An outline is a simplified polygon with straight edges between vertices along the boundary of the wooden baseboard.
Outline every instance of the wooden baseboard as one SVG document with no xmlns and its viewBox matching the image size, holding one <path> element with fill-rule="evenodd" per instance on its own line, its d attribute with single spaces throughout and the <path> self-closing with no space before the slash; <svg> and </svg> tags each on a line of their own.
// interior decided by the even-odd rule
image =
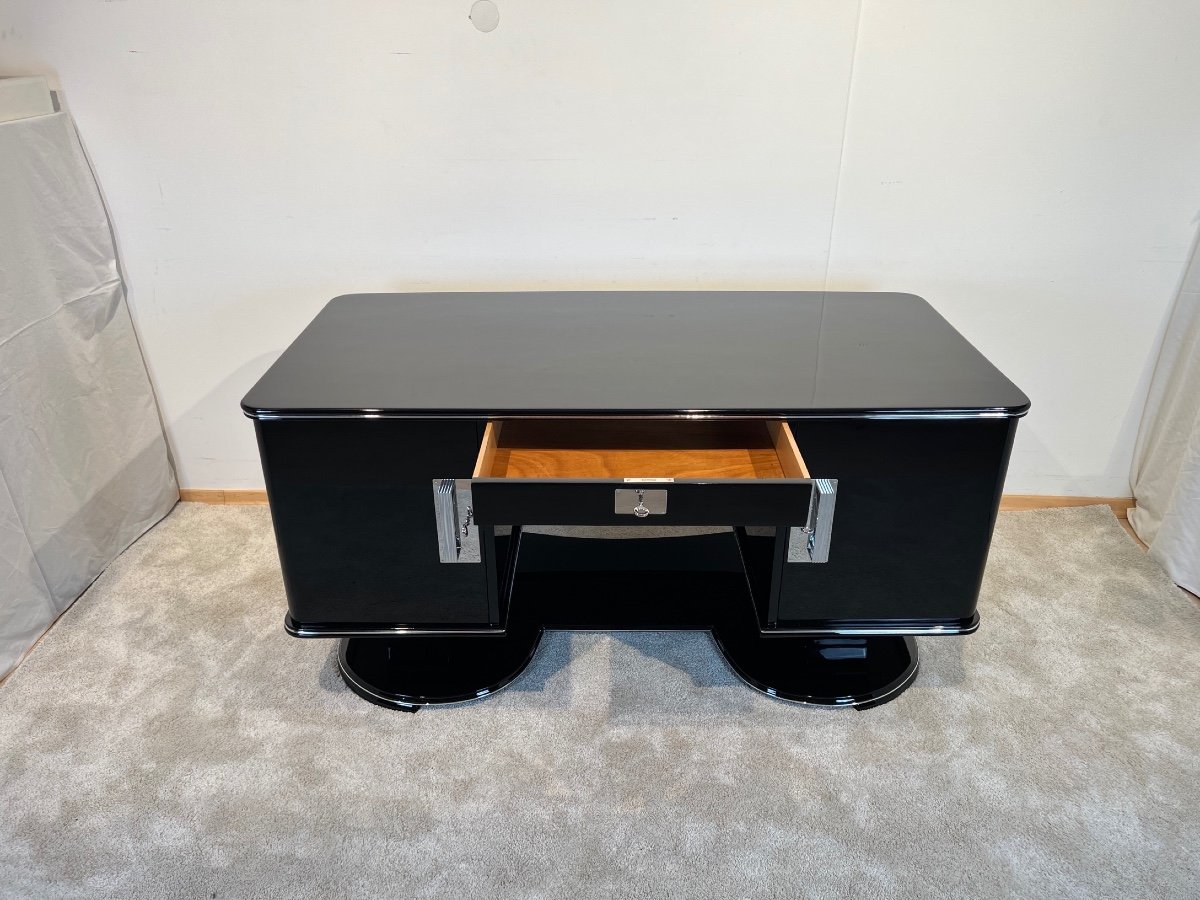
<svg viewBox="0 0 1200 900">
<path fill-rule="evenodd" d="M 1127 497 L 1065 496 L 1053 495 L 1036 495 L 1006 494 L 1002 496 L 1000 511 L 1019 511 L 1037 509 L 1100 505 L 1108 505 L 1119 519 L 1127 519 L 1129 509 L 1135 505 L 1134 499 Z"/>
<path fill-rule="evenodd" d="M 1126 519 L 1130 508 L 1134 505 L 1133 499 L 1126 497 L 1112 497 L 1004 494 L 1000 505 L 1001 511 L 1011 511 L 1095 505 L 1108 505 L 1119 519 Z M 244 505 L 265 504 L 267 500 L 265 491 L 249 489 L 214 489 L 180 488 L 181 501 L 214 504 Z"/>
<path fill-rule="evenodd" d="M 179 488 L 180 500 L 186 502 L 194 502 L 218 505 L 254 505 L 267 503 L 267 498 L 265 490 L 248 489 L 215 489 Z"/>
</svg>

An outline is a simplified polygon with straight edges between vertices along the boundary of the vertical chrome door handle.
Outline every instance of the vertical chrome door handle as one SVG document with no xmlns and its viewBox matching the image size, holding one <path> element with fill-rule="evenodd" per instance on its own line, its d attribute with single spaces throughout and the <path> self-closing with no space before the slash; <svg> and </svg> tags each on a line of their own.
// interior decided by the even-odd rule
<svg viewBox="0 0 1200 900">
<path fill-rule="evenodd" d="M 837 490 L 837 479 L 813 479 L 813 487 L 806 524 L 802 526 L 792 526 L 789 530 L 787 561 L 793 563 L 826 563 L 829 558 Z"/>
<path fill-rule="evenodd" d="M 439 555 L 441 563 L 481 563 L 478 528 L 473 522 L 471 483 L 469 479 L 433 479 L 434 506 Z"/>
</svg>

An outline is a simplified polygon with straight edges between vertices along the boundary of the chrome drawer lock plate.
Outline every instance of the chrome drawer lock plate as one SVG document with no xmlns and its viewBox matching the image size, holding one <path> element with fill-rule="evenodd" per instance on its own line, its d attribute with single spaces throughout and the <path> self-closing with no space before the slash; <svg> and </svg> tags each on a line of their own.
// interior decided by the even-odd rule
<svg viewBox="0 0 1200 900">
<path fill-rule="evenodd" d="M 614 514 L 631 514 L 639 518 L 644 518 L 651 515 L 664 515 L 667 511 L 667 489 L 617 488 L 615 492 Z"/>
</svg>

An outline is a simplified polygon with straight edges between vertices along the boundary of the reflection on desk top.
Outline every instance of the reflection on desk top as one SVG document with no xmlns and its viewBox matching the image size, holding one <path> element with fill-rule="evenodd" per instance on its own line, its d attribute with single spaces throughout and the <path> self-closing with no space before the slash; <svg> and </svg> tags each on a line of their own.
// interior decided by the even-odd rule
<svg viewBox="0 0 1200 900">
<path fill-rule="evenodd" d="M 955 412 L 1021 416 L 1029 406 L 1027 397 L 924 300 L 910 294 L 758 291 L 629 292 L 408 293 L 348 295 L 332 299 L 244 398 L 243 410 L 253 417 L 346 414 L 449 415 L 649 414 L 943 414 Z"/>
</svg>

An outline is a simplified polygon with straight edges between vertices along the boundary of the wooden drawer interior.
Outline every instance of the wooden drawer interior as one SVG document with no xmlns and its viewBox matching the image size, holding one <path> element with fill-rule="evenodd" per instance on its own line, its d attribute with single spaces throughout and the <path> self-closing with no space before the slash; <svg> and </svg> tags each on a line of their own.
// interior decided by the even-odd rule
<svg viewBox="0 0 1200 900">
<path fill-rule="evenodd" d="M 487 424 L 473 478 L 520 478 L 601 479 L 614 478 L 738 479 L 809 478 L 808 471 L 787 422 L 758 419 L 552 419 L 491 421 Z"/>
</svg>

